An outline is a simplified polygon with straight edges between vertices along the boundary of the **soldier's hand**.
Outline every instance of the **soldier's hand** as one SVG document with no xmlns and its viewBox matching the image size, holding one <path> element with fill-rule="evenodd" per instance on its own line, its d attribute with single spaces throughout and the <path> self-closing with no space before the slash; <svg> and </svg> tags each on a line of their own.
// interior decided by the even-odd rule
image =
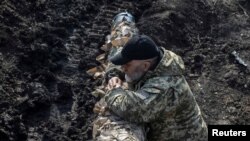
<svg viewBox="0 0 250 141">
<path fill-rule="evenodd" d="M 102 102 L 104 101 L 98 101 L 95 105 L 93 111 L 95 112 L 93 113 L 104 114 L 105 113 L 107 109 L 107 105 Z"/>
<path fill-rule="evenodd" d="M 112 90 L 110 89 L 121 87 L 123 82 L 122 81 L 120 78 L 116 77 L 112 77 L 109 81 L 107 87 L 108 90 Z"/>
</svg>

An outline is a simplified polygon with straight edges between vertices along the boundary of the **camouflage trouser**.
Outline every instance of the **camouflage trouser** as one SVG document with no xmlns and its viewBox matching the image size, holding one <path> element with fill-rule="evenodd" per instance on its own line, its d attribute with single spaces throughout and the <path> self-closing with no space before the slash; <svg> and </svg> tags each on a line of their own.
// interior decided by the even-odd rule
<svg viewBox="0 0 250 141">
<path fill-rule="evenodd" d="M 93 130 L 93 139 L 96 141 L 145 141 L 146 139 L 146 135 L 144 129 L 144 127 L 140 125 L 133 124 L 123 120 L 120 120 L 119 118 L 112 115 L 108 115 L 110 116 L 98 116 L 96 120 L 94 121 Z"/>
</svg>

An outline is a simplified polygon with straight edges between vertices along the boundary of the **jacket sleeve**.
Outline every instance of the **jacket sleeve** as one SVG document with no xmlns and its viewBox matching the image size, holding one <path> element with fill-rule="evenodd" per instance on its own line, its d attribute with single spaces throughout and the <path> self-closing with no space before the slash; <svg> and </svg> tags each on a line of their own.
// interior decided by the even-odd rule
<svg viewBox="0 0 250 141">
<path fill-rule="evenodd" d="M 125 119 L 132 122 L 150 122 L 154 120 L 159 118 L 160 114 L 164 111 L 167 106 L 168 105 L 172 105 L 173 108 L 177 105 L 176 100 L 176 96 L 171 87 L 170 83 L 166 82 L 166 80 L 160 78 L 156 78 L 154 79 L 149 81 L 143 85 L 143 87 L 137 91 L 135 91 L 125 90 L 121 88 L 117 88 L 110 91 L 108 95 L 105 96 L 105 101 L 106 101 L 109 108 L 112 112 Z"/>
</svg>

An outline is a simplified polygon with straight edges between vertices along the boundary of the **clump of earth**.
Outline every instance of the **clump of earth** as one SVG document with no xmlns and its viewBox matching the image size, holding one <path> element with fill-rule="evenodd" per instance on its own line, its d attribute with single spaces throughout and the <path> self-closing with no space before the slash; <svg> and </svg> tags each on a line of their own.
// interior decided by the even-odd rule
<svg viewBox="0 0 250 141">
<path fill-rule="evenodd" d="M 175 52 L 183 58 L 186 66 L 186 77 L 201 109 L 204 118 L 207 124 L 249 124 L 250 120 L 250 20 L 250 2 L 246 0 L 150 0 L 141 1 L 117 0 L 56 0 L 1 0 L 0 5 L 0 139 L 4 141 L 24 141 L 28 140 L 47 141 L 55 141 L 92 140 L 92 122 L 96 116 L 92 111 L 95 103 L 98 99 L 90 94 L 95 87 L 101 85 L 102 79 L 94 79 L 85 72 L 89 69 L 100 64 L 94 58 L 103 52 L 99 49 L 104 43 L 106 35 L 110 34 L 110 27 L 112 19 L 118 13 L 127 11 L 135 16 L 137 26 L 141 34 L 149 35 L 155 40 L 157 44 Z"/>
</svg>

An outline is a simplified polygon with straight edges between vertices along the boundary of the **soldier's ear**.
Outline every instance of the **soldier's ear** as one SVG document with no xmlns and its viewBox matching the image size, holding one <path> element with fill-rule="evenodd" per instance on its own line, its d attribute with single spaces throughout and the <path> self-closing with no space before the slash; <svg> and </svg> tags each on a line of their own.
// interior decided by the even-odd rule
<svg viewBox="0 0 250 141">
<path fill-rule="evenodd" d="M 150 61 L 145 61 L 143 64 L 143 71 L 148 71 L 150 69 L 151 63 Z"/>
</svg>

